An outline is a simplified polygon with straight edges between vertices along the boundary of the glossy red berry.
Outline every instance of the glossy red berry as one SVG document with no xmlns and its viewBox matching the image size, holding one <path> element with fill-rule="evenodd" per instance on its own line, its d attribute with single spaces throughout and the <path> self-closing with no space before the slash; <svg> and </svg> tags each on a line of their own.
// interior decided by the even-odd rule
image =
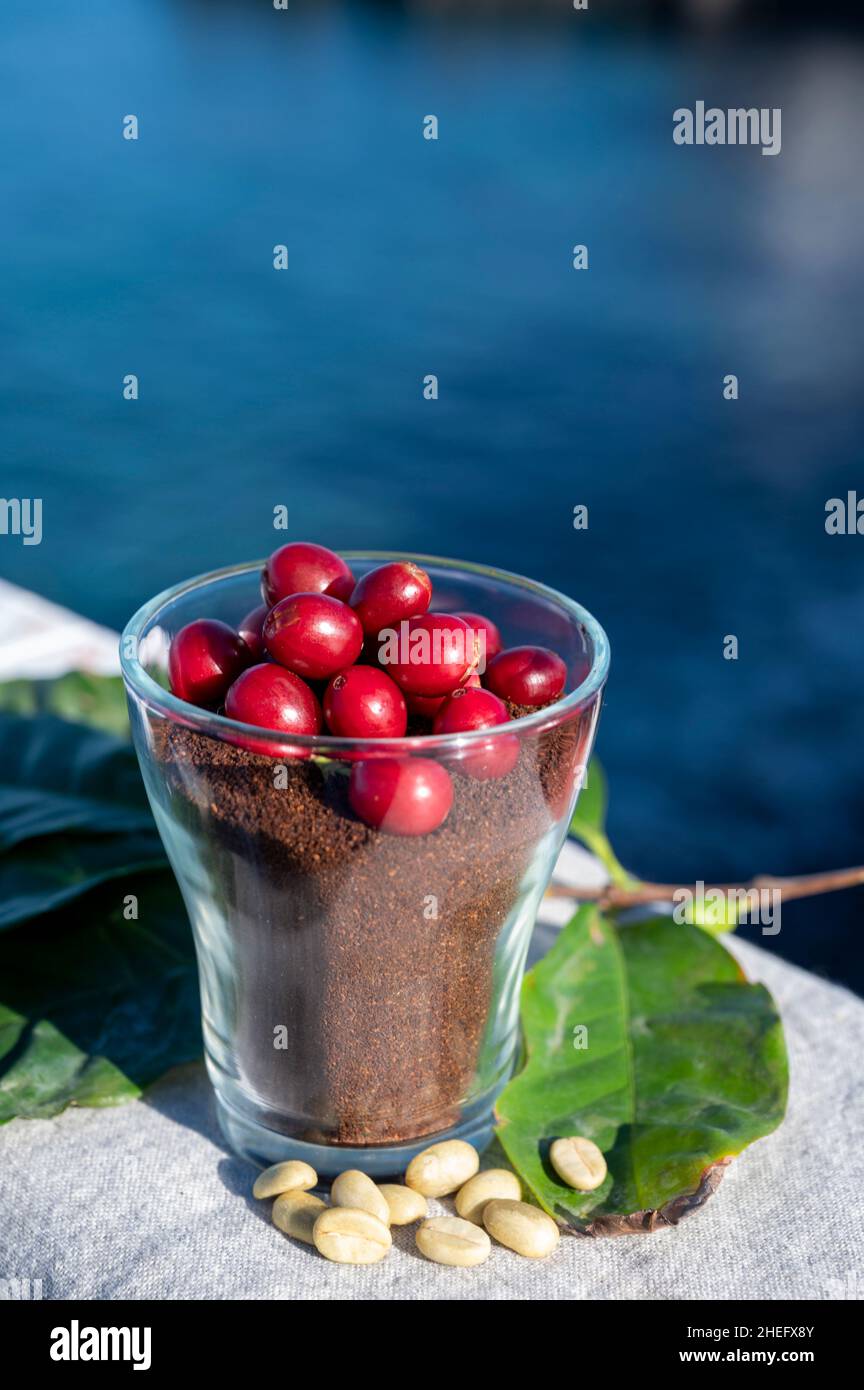
<svg viewBox="0 0 864 1390">
<path fill-rule="evenodd" d="M 499 629 L 491 620 L 475 612 L 460 612 L 455 615 L 461 618 L 469 627 L 473 631 L 479 634 L 483 634 L 481 641 L 481 655 L 487 664 L 499 654 L 502 649 L 503 645 Z M 482 642 L 485 642 L 485 652 L 482 648 Z"/>
<path fill-rule="evenodd" d="M 261 605 L 249 613 L 241 622 L 238 629 L 240 636 L 246 645 L 255 661 L 260 663 L 265 657 L 265 651 L 263 639 L 263 626 L 268 613 L 267 605 Z"/>
<path fill-rule="evenodd" d="M 433 729 L 434 734 L 455 734 L 490 729 L 510 721 L 508 710 L 502 701 L 489 690 L 464 687 L 454 692 L 444 704 L 435 719 Z M 511 772 L 519 756 L 519 741 L 516 735 L 503 734 L 487 741 L 477 741 L 459 753 L 453 765 L 455 772 L 480 780 L 502 777 Z"/>
<path fill-rule="evenodd" d="M 265 622 L 263 633 L 267 650 L 281 665 L 309 680 L 324 680 L 356 662 L 363 644 L 363 631 L 358 617 L 348 605 L 335 598 L 319 593 L 302 593 L 283 599 L 270 611 Z"/>
<path fill-rule="evenodd" d="M 554 652 L 543 647 L 523 646 L 505 650 L 489 664 L 485 676 L 485 686 L 501 698 L 520 705 L 541 706 L 556 699 L 563 691 L 567 677 L 566 663 Z"/>
<path fill-rule="evenodd" d="M 444 822 L 452 806 L 453 794 L 452 782 L 446 769 L 433 760 L 420 758 L 388 759 L 360 762 L 352 769 L 349 782 L 349 800 L 353 810 L 366 824 L 390 834 L 412 836 L 428 834 L 435 830 Z"/>
<path fill-rule="evenodd" d="M 356 665 L 338 673 L 331 679 L 324 694 L 323 707 L 327 726 L 335 736 L 353 738 L 399 738 L 405 734 L 407 723 L 407 710 L 404 697 L 395 682 L 381 670 L 370 666 Z"/>
<path fill-rule="evenodd" d="M 297 735 L 315 735 L 321 731 L 321 710 L 315 694 L 298 676 L 274 663 L 267 662 L 250 667 L 232 685 L 228 691 L 225 703 L 225 710 L 228 717 L 244 723 Z"/>
<path fill-rule="evenodd" d="M 488 690 L 466 687 L 454 691 L 446 700 L 434 720 L 433 730 L 435 734 L 462 733 L 491 728 L 510 721 L 509 713 L 502 700 Z"/>
<path fill-rule="evenodd" d="M 428 696 L 405 694 L 408 713 L 432 720 L 450 697 L 453 692 L 448 692 L 448 694 L 436 696 Z M 479 675 L 472 673 L 464 682 L 462 688 L 480 688 L 481 682 Z"/>
<path fill-rule="evenodd" d="M 395 627 L 401 620 L 424 614 L 428 609 L 432 594 L 432 583 L 427 573 L 418 566 L 409 562 L 392 562 L 372 570 L 359 580 L 350 598 L 350 604 L 357 614 L 366 633 L 374 636 L 382 629 Z"/>
<path fill-rule="evenodd" d="M 169 653 L 169 677 L 172 692 L 181 699 L 196 705 L 214 708 L 221 704 L 230 685 L 250 662 L 250 652 L 236 631 L 222 621 L 201 618 L 186 625 L 174 636 Z"/>
<path fill-rule="evenodd" d="M 451 614 L 426 614 L 400 623 L 392 638 L 381 644 L 378 660 L 405 693 L 423 695 L 443 695 L 453 691 L 467 676 L 476 660 L 476 652 L 471 632 L 465 623 Z"/>
<path fill-rule="evenodd" d="M 283 598 L 299 593 L 323 593 L 347 602 L 355 586 L 354 576 L 345 561 L 325 547 L 313 543 L 291 542 L 277 549 L 268 559 L 263 569 L 261 582 L 262 596 L 267 606 L 271 607 Z"/>
</svg>

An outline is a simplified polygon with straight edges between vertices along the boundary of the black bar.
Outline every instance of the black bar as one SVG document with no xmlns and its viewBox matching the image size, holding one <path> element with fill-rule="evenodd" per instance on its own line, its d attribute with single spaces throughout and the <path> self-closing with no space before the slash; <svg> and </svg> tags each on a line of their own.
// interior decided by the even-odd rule
<svg viewBox="0 0 864 1390">
<path fill-rule="evenodd" d="M 487 1321 L 494 1336 L 502 1311 L 509 1327 L 508 1345 L 520 1345 L 540 1377 L 557 1365 L 570 1365 L 574 1374 L 617 1367 L 617 1373 L 651 1377 L 676 1367 L 699 1376 L 704 1367 L 759 1367 L 766 1372 L 799 1367 L 824 1374 L 837 1360 L 849 1366 L 858 1338 L 860 1315 L 854 1302 L 744 1301 L 734 1303 L 643 1301 L 587 1302 L 574 1299 L 572 1308 L 526 1310 L 526 1322 L 513 1321 L 503 1300 L 490 1302 L 487 1315 L 471 1297 L 447 1305 L 436 1299 L 430 1315 L 413 1304 L 403 1306 L 397 1322 L 413 1340 L 422 1329 L 425 1345 L 438 1340 L 454 1352 L 461 1343 L 458 1302 L 469 1302 L 479 1335 Z M 119 1301 L 115 1302 L 5 1301 L 1 1313 L 6 1348 L 13 1344 L 23 1369 L 64 1377 L 77 1372 L 132 1372 L 136 1359 L 142 1371 L 158 1375 L 181 1366 L 225 1373 L 229 1362 L 246 1359 L 251 1374 L 272 1370 L 288 1376 L 313 1372 L 314 1345 L 323 1332 L 325 1351 L 329 1343 L 325 1308 L 311 1325 L 306 1311 L 293 1300 L 281 1302 L 195 1302 Z M 363 1325 L 373 1341 L 352 1342 L 353 1352 L 338 1333 L 332 1351 L 347 1358 L 342 1371 L 350 1374 L 352 1358 L 369 1352 L 388 1327 L 396 1333 L 391 1312 L 381 1308 L 381 1330 L 376 1332 L 374 1310 L 363 1311 Z M 395 1379 L 412 1373 L 400 1356 L 399 1341 L 388 1334 L 367 1364 L 368 1373 Z M 480 1338 L 472 1344 L 492 1374 L 502 1343 Z M 54 1359 L 51 1348 L 64 1353 L 77 1359 Z M 350 1314 L 340 1310 L 334 1332 Z M 107 1359 L 87 1359 L 92 1348 Z M 346 1285 L 345 1302 L 357 1302 Z M 101 1329 L 117 1329 L 103 1339 Z M 385 1372 L 389 1352 L 394 1360 Z"/>
</svg>

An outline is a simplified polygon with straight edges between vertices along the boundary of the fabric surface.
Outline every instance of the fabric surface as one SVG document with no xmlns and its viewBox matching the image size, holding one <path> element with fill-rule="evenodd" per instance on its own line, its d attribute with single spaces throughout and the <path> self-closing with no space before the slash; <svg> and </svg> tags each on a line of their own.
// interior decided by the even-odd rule
<svg viewBox="0 0 864 1390">
<path fill-rule="evenodd" d="M 74 669 L 108 675 L 119 674 L 119 635 L 42 598 L 36 594 L 0 579 L 0 680 L 54 678 Z"/>
<path fill-rule="evenodd" d="M 864 1297 L 864 1146 L 862 1142 L 864 1001 L 737 939 L 732 946 L 750 976 L 772 989 L 784 1019 L 791 1061 L 790 1113 L 781 1129 L 734 1160 L 716 1196 L 676 1228 L 652 1235 L 593 1240 L 566 1236 L 553 1256 L 542 1262 L 527 1261 L 498 1246 L 479 1269 L 459 1270 L 432 1265 L 416 1252 L 412 1227 L 394 1230 L 394 1250 L 382 1264 L 365 1268 L 332 1265 L 312 1249 L 285 1238 L 270 1224 L 269 1205 L 250 1198 L 254 1169 L 227 1152 L 218 1133 L 208 1085 L 201 1066 L 178 1069 L 151 1089 L 142 1101 L 112 1110 L 71 1110 L 51 1121 L 13 1121 L 0 1131 L 0 1280 L 41 1280 L 42 1298 L 279 1299 L 678 1299 L 844 1299 Z M 539 927 L 536 949 L 548 947 L 553 928 Z"/>
</svg>

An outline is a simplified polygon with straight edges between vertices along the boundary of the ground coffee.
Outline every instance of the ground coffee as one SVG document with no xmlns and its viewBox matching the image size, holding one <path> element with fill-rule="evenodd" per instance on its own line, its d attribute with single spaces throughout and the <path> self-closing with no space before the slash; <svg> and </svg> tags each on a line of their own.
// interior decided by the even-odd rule
<svg viewBox="0 0 864 1390">
<path fill-rule="evenodd" d="M 361 1145 L 403 1142 L 454 1125 L 467 1096 L 493 1082 L 505 1063 L 508 1040 L 488 1028 L 496 942 L 520 895 L 520 885 L 541 837 L 566 810 L 590 722 L 588 714 L 523 743 L 519 761 L 507 778 L 483 782 L 455 776 L 453 807 L 445 824 L 429 836 L 402 838 L 368 828 L 353 815 L 347 801 L 348 764 L 298 760 L 281 763 L 176 725 L 164 725 L 155 735 L 156 753 L 165 766 L 171 809 L 198 841 L 210 893 L 230 931 L 221 990 L 231 998 L 232 1047 L 242 1084 L 256 1096 L 271 1125 L 309 1142 Z M 482 1044 L 484 1076 L 476 1077 Z"/>
</svg>

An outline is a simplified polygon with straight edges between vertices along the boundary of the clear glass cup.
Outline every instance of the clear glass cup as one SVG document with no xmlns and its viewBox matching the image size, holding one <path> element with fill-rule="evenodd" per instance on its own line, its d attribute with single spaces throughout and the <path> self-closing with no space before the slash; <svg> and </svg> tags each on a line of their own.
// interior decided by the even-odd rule
<svg viewBox="0 0 864 1390">
<path fill-rule="evenodd" d="M 205 1056 L 225 1137 L 235 1150 L 260 1164 L 303 1157 L 325 1178 L 353 1166 L 378 1176 L 401 1173 L 414 1154 L 441 1137 L 462 1137 L 482 1148 L 492 1134 L 495 1098 L 512 1072 L 518 1047 L 519 988 L 535 914 L 563 842 L 592 746 L 609 660 L 608 642 L 598 622 L 570 599 L 528 579 L 479 566 L 424 557 L 375 553 L 344 555 L 357 577 L 388 560 L 413 559 L 430 573 L 434 587 L 433 611 L 478 611 L 499 625 L 506 646 L 530 643 L 554 649 L 569 665 L 568 693 L 554 704 L 483 733 L 367 741 L 321 736 L 288 738 L 191 706 L 166 690 L 167 647 L 178 630 L 193 619 L 210 616 L 235 625 L 259 603 L 260 562 L 195 578 L 152 599 L 129 622 L 120 645 L 135 744 L 153 813 L 191 919 L 199 967 Z M 368 828 L 352 813 L 346 796 L 350 770 L 359 759 L 417 755 L 438 761 L 451 774 L 455 800 L 446 822 L 431 834 L 405 837 Z M 497 778 L 470 775 L 504 739 L 512 745 L 512 770 Z"/>
</svg>

